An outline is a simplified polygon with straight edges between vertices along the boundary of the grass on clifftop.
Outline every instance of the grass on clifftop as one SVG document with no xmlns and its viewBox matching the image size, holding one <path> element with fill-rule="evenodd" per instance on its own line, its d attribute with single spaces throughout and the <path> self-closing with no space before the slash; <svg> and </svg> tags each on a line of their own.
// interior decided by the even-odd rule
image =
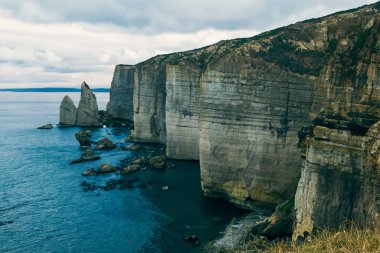
<svg viewBox="0 0 380 253">
<path fill-rule="evenodd" d="M 267 242 L 262 242 L 262 248 L 257 246 L 258 241 L 247 242 L 246 249 L 244 250 L 236 250 L 232 253 L 251 253 L 255 252 L 260 253 L 380 253 L 380 225 L 373 229 L 359 229 L 353 225 L 351 228 L 345 229 L 341 228 L 338 232 L 322 231 L 307 242 L 299 245 L 294 244 L 290 244 L 286 242 L 281 242 L 276 245 L 273 245 Z"/>
</svg>

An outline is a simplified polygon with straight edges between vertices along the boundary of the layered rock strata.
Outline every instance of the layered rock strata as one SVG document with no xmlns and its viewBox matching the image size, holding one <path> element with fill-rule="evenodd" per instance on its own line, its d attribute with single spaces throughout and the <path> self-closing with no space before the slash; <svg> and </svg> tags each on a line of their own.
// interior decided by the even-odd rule
<svg viewBox="0 0 380 253">
<path fill-rule="evenodd" d="M 306 159 L 303 164 L 302 175 L 299 182 L 295 200 L 296 218 L 294 239 L 305 234 L 310 234 L 316 230 L 326 228 L 338 229 L 341 224 L 347 221 L 353 221 L 360 226 L 374 226 L 379 224 L 380 212 L 380 121 L 370 128 L 366 136 L 355 136 L 348 131 L 331 129 L 324 127 L 316 127 L 313 132 L 315 136 L 307 139 L 307 147 Z"/>
<path fill-rule="evenodd" d="M 358 204 L 374 205 L 374 198 L 358 198 L 347 204 L 334 186 L 335 180 L 343 187 L 353 184 L 365 188 L 366 181 L 340 176 L 339 171 L 331 177 L 331 181 L 316 180 L 307 177 L 309 168 L 304 161 L 316 161 L 315 166 L 319 166 L 318 159 L 326 162 L 323 169 L 315 169 L 316 178 L 326 178 L 324 171 L 331 172 L 327 168 L 336 166 L 345 170 L 366 171 L 370 168 L 362 164 L 367 151 L 356 149 L 363 143 L 369 128 L 380 120 L 380 37 L 380 3 L 302 22 L 261 34 L 252 38 L 223 41 L 211 46 L 186 52 L 158 56 L 135 66 L 133 80 L 129 80 L 125 87 L 133 85 L 134 139 L 167 144 L 167 157 L 184 159 L 200 159 L 202 187 L 207 196 L 220 197 L 249 209 L 256 201 L 277 204 L 294 197 L 302 171 L 302 178 L 298 187 L 297 198 L 298 207 L 303 204 L 305 209 L 296 209 L 298 224 L 303 224 L 299 230 L 312 230 L 315 224 L 333 227 L 345 218 L 361 221 L 362 214 L 345 210 L 337 214 L 336 224 L 326 218 L 327 214 L 312 201 L 307 194 L 319 191 L 319 184 L 328 184 L 331 191 L 318 193 L 319 199 L 334 211 L 335 205 L 350 206 L 354 210 Z M 325 142 L 313 137 L 312 128 L 317 132 L 325 126 L 335 133 L 330 144 L 324 149 Z M 337 203 L 323 200 L 332 197 L 328 194 L 337 194 Z M 376 177 L 376 173 L 363 174 L 363 178 Z M 312 212 L 321 214 L 321 219 L 310 216 Z M 345 154 L 354 158 L 350 166 Z M 341 153 L 334 153 L 337 146 Z M 317 160 L 312 152 L 318 152 Z"/>
<path fill-rule="evenodd" d="M 110 100 L 107 106 L 107 113 L 116 119 L 126 120 L 133 121 L 133 94 L 134 72 L 134 66 L 128 65 L 117 65 L 115 68 L 113 78 L 111 85 L 110 94 Z"/>
</svg>

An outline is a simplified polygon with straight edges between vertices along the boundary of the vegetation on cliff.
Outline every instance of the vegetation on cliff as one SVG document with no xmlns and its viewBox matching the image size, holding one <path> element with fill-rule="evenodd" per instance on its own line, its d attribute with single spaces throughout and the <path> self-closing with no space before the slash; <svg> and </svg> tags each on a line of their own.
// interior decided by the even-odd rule
<svg viewBox="0 0 380 253">
<path fill-rule="evenodd" d="M 355 252 L 367 253 L 371 252 L 376 253 L 380 252 L 380 225 L 372 229 L 360 229 L 354 225 L 349 226 L 345 225 L 338 231 L 334 231 L 322 230 L 314 236 L 308 238 L 304 243 L 291 243 L 287 240 L 283 240 L 278 242 L 270 242 L 260 237 L 254 237 L 249 240 L 238 250 L 231 251 L 230 253 L 246 253 L 250 252 L 265 253 L 357 253 Z"/>
</svg>

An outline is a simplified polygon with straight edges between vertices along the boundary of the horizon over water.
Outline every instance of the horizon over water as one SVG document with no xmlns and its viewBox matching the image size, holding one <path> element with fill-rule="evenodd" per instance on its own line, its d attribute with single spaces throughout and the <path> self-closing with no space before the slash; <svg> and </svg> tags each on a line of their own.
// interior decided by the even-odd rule
<svg viewBox="0 0 380 253">
<path fill-rule="evenodd" d="M 199 162 L 185 161 L 170 161 L 171 166 L 164 171 L 145 170 L 126 176 L 145 187 L 107 188 L 109 184 L 121 178 L 117 173 L 92 177 L 84 177 L 80 174 L 91 166 L 95 168 L 102 163 L 117 165 L 125 158 L 131 156 L 130 151 L 117 150 L 100 152 L 101 160 L 73 165 L 69 162 L 80 157 L 81 151 L 74 135 L 80 128 L 56 128 L 49 130 L 38 130 L 37 127 L 49 123 L 58 124 L 60 102 L 66 93 L 38 93 L 0 92 L 0 160 L 0 252 L 197 252 L 201 249 L 185 243 L 182 238 L 187 235 L 196 234 L 203 245 L 216 237 L 233 218 L 240 215 L 241 211 L 229 204 L 220 200 L 204 198 L 200 188 Z M 108 135 L 104 128 L 92 128 L 94 141 L 106 136 L 117 143 L 122 143 L 124 138 L 129 135 L 129 130 L 111 130 L 112 135 Z M 109 93 L 96 93 L 99 109 L 104 111 L 109 98 Z M 80 93 L 69 93 L 74 102 L 78 105 Z M 170 185 L 170 191 L 161 191 L 162 185 Z M 87 185 L 94 186 L 90 191 Z"/>
</svg>

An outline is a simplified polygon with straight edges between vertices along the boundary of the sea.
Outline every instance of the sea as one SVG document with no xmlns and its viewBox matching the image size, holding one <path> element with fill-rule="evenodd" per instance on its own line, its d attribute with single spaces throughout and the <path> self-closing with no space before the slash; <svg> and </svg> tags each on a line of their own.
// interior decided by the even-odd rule
<svg viewBox="0 0 380 253">
<path fill-rule="evenodd" d="M 201 190 L 199 162 L 193 161 L 182 161 L 170 160 L 166 169 L 162 171 L 146 170 L 123 176 L 116 174 L 86 177 L 80 174 L 88 168 L 96 168 L 102 163 L 118 164 L 132 155 L 131 151 L 116 150 L 100 152 L 101 159 L 97 161 L 75 164 L 69 162 L 80 157 L 81 150 L 73 134 L 84 128 L 60 128 L 56 125 L 59 121 L 59 108 L 62 98 L 68 94 L 77 105 L 80 97 L 80 92 L 65 93 L 57 92 L 0 92 L 0 252 L 135 252 L 201 252 L 211 241 L 220 236 L 220 232 L 234 219 L 242 216 L 242 211 L 221 200 L 204 197 Z M 120 129 L 92 128 L 93 141 L 106 137 L 121 146 L 129 133 L 128 129 Z M 109 93 L 100 92 L 96 94 L 99 108 L 104 110 L 109 99 Z M 183 239 L 190 235 L 196 235 L 201 245 L 196 246 Z M 36 128 L 51 122 L 55 127 L 49 130 L 41 130 Z M 129 182 L 126 186 L 119 183 L 123 180 Z M 168 186 L 169 190 L 163 191 L 162 186 Z"/>
</svg>

